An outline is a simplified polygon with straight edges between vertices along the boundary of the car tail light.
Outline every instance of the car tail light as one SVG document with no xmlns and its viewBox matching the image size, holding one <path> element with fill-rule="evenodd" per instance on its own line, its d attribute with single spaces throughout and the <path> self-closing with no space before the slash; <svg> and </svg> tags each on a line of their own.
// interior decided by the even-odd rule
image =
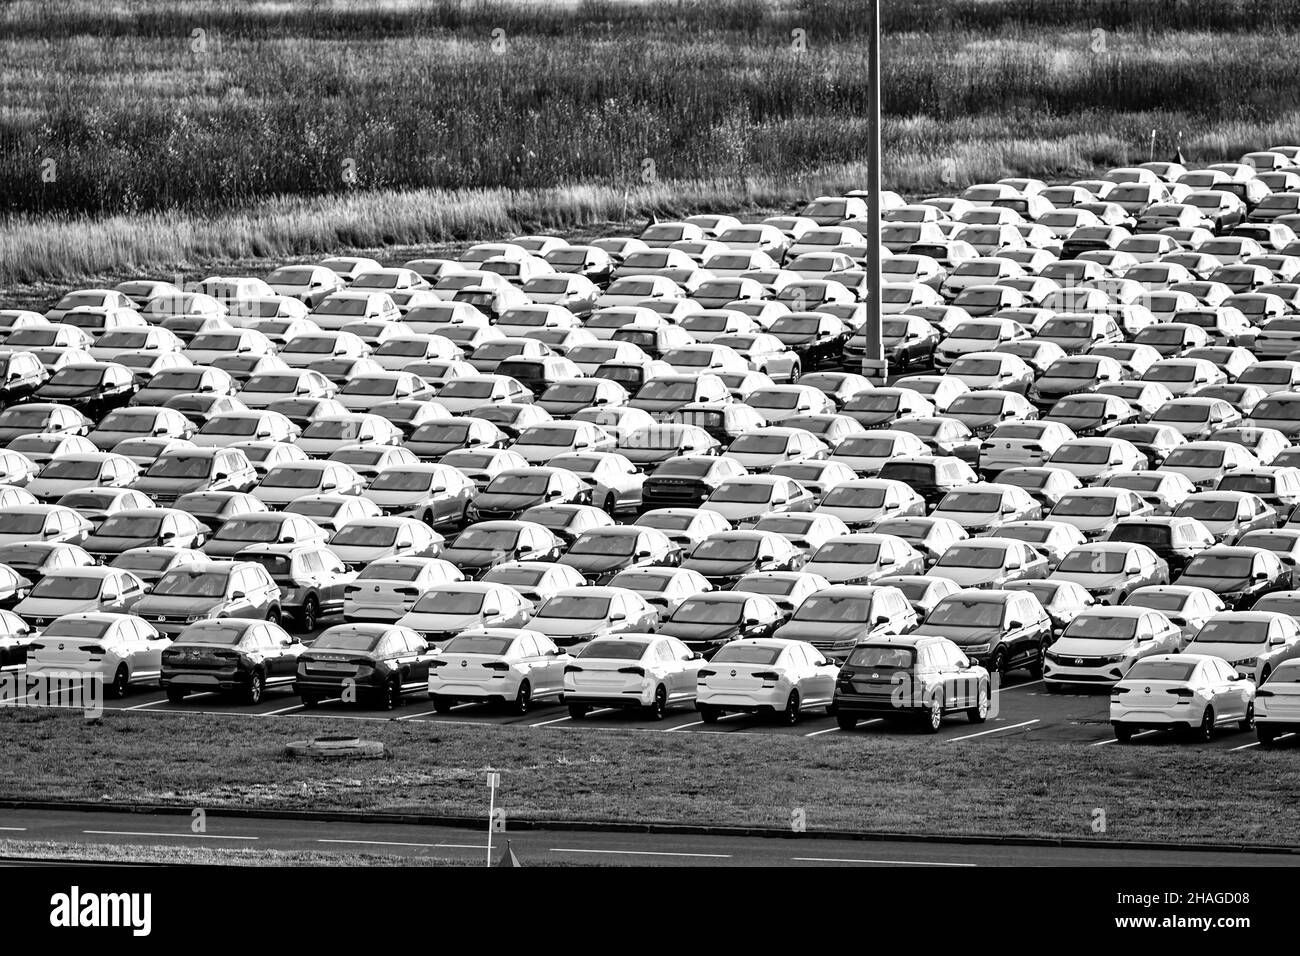
<svg viewBox="0 0 1300 956">
<path fill-rule="evenodd" d="M 345 588 L 345 593 L 353 593 L 361 590 L 360 586 L 352 585 L 346 585 Z"/>
<path fill-rule="evenodd" d="M 772 671 L 761 671 L 752 673 L 752 678 L 768 681 L 773 681 L 778 680 L 780 676 L 779 673 Z"/>
<path fill-rule="evenodd" d="M 696 673 L 700 677 L 707 677 L 714 676 L 718 673 L 716 671 L 709 669 L 701 669 Z"/>
<path fill-rule="evenodd" d="M 436 668 L 444 666 L 449 662 L 440 659 L 436 659 L 430 662 L 430 668 Z"/>
<path fill-rule="evenodd" d="M 29 650 L 44 650 L 46 646 L 41 643 L 31 643 L 27 645 Z"/>
<path fill-rule="evenodd" d="M 411 595 L 418 596 L 420 593 L 419 589 L 410 587 L 400 587 L 395 589 L 397 594 L 406 595 Z"/>
<path fill-rule="evenodd" d="M 505 671 L 509 670 L 509 665 L 504 662 L 495 661 L 486 663 L 482 666 L 490 670 L 497 671 Z"/>
<path fill-rule="evenodd" d="M 1184 698 L 1192 697 L 1196 694 L 1191 688 L 1173 688 L 1171 689 L 1167 689 L 1167 692 L 1177 697 Z"/>
<path fill-rule="evenodd" d="M 99 645 L 83 645 L 78 647 L 78 650 L 86 653 L 98 655 L 103 655 L 107 653 L 103 647 Z"/>
<path fill-rule="evenodd" d="M 1124 687 L 1113 687 L 1112 690 L 1112 695 L 1117 696 L 1121 694 L 1125 694 L 1130 692 L 1130 688 Z"/>
<path fill-rule="evenodd" d="M 645 676 L 645 669 L 639 666 L 631 666 L 629 667 L 619 668 L 617 673 L 630 674 L 638 676 Z"/>
<path fill-rule="evenodd" d="M 585 669 L 576 665 L 566 665 L 563 670 L 564 674 L 581 672 Z"/>
</svg>

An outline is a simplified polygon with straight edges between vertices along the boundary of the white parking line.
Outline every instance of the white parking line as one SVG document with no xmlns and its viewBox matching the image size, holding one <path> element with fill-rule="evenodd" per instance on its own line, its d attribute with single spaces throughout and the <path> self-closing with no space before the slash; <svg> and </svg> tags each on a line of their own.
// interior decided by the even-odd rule
<svg viewBox="0 0 1300 956">
<path fill-rule="evenodd" d="M 948 738 L 946 742 L 957 742 L 976 738 L 991 734 L 997 733 L 1029 726 L 1040 722 L 1040 719 L 1033 719 L 1016 724 L 991 729 L 958 737 Z"/>
<path fill-rule="evenodd" d="M 1257 747 L 1261 744 L 1257 740 L 1250 743 L 1236 747 L 1230 748 L 1230 752 L 1234 752 Z"/>
<path fill-rule="evenodd" d="M 909 866 L 965 867 L 974 867 L 978 864 L 963 862 L 917 861 L 874 859 L 828 858 L 804 858 L 796 857 L 791 859 L 796 862 L 856 863 L 863 864 Z"/>
<path fill-rule="evenodd" d="M 679 731 L 690 727 L 702 725 L 705 721 L 699 720 L 669 728 L 663 732 L 665 733 Z"/>
<path fill-rule="evenodd" d="M 10 827 L 0 826 L 0 831 L 9 832 L 26 832 L 27 828 L 23 827 Z"/>
<path fill-rule="evenodd" d="M 805 734 L 802 736 L 809 738 L 841 730 L 841 728 L 837 726 Z M 873 718 L 865 721 L 862 721 L 857 725 L 858 727 L 867 726 L 883 722 L 885 718 Z"/>
<path fill-rule="evenodd" d="M 264 713 L 260 715 L 269 717 L 292 712 L 297 710 L 304 709 L 303 705 L 300 703 L 298 704 Z"/>
<path fill-rule="evenodd" d="M 1134 734 L 1132 739 L 1149 736 L 1161 732 L 1157 729 L 1153 729 Z M 1090 744 L 1090 746 L 1099 746 L 1115 744 L 1118 741 L 1113 737 Z"/>
<path fill-rule="evenodd" d="M 549 852 L 566 853 L 575 853 L 642 856 L 726 859 L 732 858 L 730 854 L 714 854 L 679 852 L 656 851 L 610 850 L 598 849 L 551 848 Z"/>
<path fill-rule="evenodd" d="M 130 836 L 165 837 L 188 837 L 210 839 L 240 840 L 255 841 L 261 839 L 256 836 L 210 834 L 206 833 L 180 832 L 117 831 L 111 830 L 82 830 L 83 834 L 102 835 Z"/>
<path fill-rule="evenodd" d="M 347 839 L 326 839 L 322 838 L 315 841 L 319 843 L 334 844 L 365 845 L 426 848 L 448 848 L 486 850 L 486 845 L 470 845 L 439 843 L 425 843 L 390 841 Z"/>
<path fill-rule="evenodd" d="M 1045 683 L 1042 678 L 1009 687 L 1001 686 L 998 687 L 999 692 L 1008 692 L 1018 690 Z"/>
<path fill-rule="evenodd" d="M 168 702 L 168 699 L 164 697 L 158 700 L 151 701 L 128 707 L 120 708 L 125 711 L 133 711 L 155 706 Z"/>
<path fill-rule="evenodd" d="M 532 728 L 537 728 L 546 726 L 573 719 L 568 715 L 561 717 L 529 725 Z"/>
</svg>

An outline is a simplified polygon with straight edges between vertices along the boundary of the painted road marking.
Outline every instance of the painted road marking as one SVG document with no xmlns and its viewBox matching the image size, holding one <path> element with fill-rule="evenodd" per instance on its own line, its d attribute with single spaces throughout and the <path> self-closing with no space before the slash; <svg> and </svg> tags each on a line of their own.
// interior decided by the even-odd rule
<svg viewBox="0 0 1300 956">
<path fill-rule="evenodd" d="M 1039 723 L 1041 721 L 1037 718 L 1016 724 L 1010 725 L 1004 727 L 994 728 L 976 733 L 958 737 L 948 738 L 946 742 L 957 742 L 976 738 L 991 734 L 1029 726 Z"/>
<path fill-rule="evenodd" d="M 897 860 L 836 858 L 807 858 L 795 857 L 791 860 L 797 862 L 852 863 L 882 865 L 915 866 L 964 867 L 974 867 L 978 864 L 963 862 L 915 861 Z"/>
<path fill-rule="evenodd" d="M 560 848 L 551 848 L 549 852 L 618 855 L 698 858 L 719 859 L 731 859 L 731 854 L 714 854 L 679 852 L 655 851 L 616 850 L 594 849 Z"/>
<path fill-rule="evenodd" d="M 483 850 L 487 849 L 486 845 L 470 845 L 439 843 L 425 843 L 352 839 L 323 839 L 317 839 L 317 843 L 384 846 L 423 848 L 450 848 Z"/>
<path fill-rule="evenodd" d="M 664 731 L 665 733 L 678 731 L 695 726 L 702 725 L 705 721 L 700 720 L 669 728 Z"/>
<path fill-rule="evenodd" d="M 276 710 L 271 711 L 258 715 L 268 717 L 292 712 L 297 710 L 304 709 L 302 703 L 298 704 Z"/>
<path fill-rule="evenodd" d="M 134 831 L 96 830 L 82 830 L 83 834 L 127 836 L 164 837 L 187 837 L 211 839 L 242 840 L 253 841 L 260 840 L 258 836 L 231 835 L 185 832 L 156 832 Z"/>
<path fill-rule="evenodd" d="M 1133 739 L 1149 736 L 1161 732 L 1157 729 L 1153 729 L 1138 733 L 1133 735 Z M 1111 738 L 1090 744 L 1090 746 L 1101 746 L 1114 744 L 1118 742 L 1113 736 Z"/>
</svg>

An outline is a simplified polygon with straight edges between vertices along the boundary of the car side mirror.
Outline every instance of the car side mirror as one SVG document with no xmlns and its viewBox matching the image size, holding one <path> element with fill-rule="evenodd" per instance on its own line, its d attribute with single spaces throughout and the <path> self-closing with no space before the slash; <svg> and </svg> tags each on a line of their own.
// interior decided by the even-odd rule
<svg viewBox="0 0 1300 956">
<path fill-rule="evenodd" d="M 652 552 L 648 550 L 638 550 L 635 554 L 636 559 L 642 559 L 651 558 Z"/>
<path fill-rule="evenodd" d="M 1027 626 L 1024 621 L 1014 620 L 1008 624 L 1008 629 L 1013 630 L 1021 629 Z"/>
<path fill-rule="evenodd" d="M 176 537 L 176 533 L 172 531 L 163 531 L 159 536 L 159 540 L 163 542 L 171 540 Z"/>
<path fill-rule="evenodd" d="M 1277 635 L 1269 639 L 1269 646 L 1279 646 L 1286 643 L 1286 639 L 1282 635 Z"/>
<path fill-rule="evenodd" d="M 703 654 L 699 652 L 696 652 L 690 655 L 690 660 L 703 660 Z"/>
<path fill-rule="evenodd" d="M 622 621 L 626 619 L 626 615 L 620 611 L 610 615 L 611 624 L 613 622 Z"/>
<path fill-rule="evenodd" d="M 297 642 L 296 638 L 286 637 L 279 642 L 281 647 L 288 647 L 292 646 Z"/>
<path fill-rule="evenodd" d="M 220 471 L 213 474 L 213 480 L 224 480 L 229 478 L 230 476 L 228 472 Z"/>
<path fill-rule="evenodd" d="M 749 618 L 745 618 L 743 623 L 745 627 L 753 627 L 758 626 L 762 623 L 759 619 L 750 617 Z"/>
<path fill-rule="evenodd" d="M 296 537 L 292 535 L 283 536 L 280 540 L 280 543 L 284 543 L 287 544 L 296 542 Z"/>
<path fill-rule="evenodd" d="M 887 615 L 879 615 L 873 619 L 873 626 L 886 625 L 890 623 L 890 617 Z"/>
<path fill-rule="evenodd" d="M 242 599 L 246 597 L 246 592 L 241 590 L 237 590 L 231 593 L 229 600 L 233 601 Z"/>
<path fill-rule="evenodd" d="M 1268 580 L 1268 573 L 1261 571 L 1255 572 L 1252 576 L 1252 580 L 1259 581 L 1264 581 Z"/>
</svg>

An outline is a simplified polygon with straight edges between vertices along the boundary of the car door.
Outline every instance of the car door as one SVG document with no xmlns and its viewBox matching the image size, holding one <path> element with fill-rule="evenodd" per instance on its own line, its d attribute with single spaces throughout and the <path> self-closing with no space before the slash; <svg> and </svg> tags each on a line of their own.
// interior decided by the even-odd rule
<svg viewBox="0 0 1300 956">
<path fill-rule="evenodd" d="M 130 642 L 132 660 L 131 669 L 133 677 L 136 681 L 146 678 L 152 679 L 160 676 L 161 666 L 161 654 L 164 647 L 170 644 L 169 639 L 157 632 L 151 625 L 139 618 L 131 617 L 121 623 L 122 633 Z"/>
<path fill-rule="evenodd" d="M 699 663 L 695 658 L 695 653 L 680 641 L 674 638 L 666 638 L 665 642 L 672 660 L 675 671 L 674 681 L 676 689 L 676 700 L 694 700 L 697 693 Z"/>
</svg>

